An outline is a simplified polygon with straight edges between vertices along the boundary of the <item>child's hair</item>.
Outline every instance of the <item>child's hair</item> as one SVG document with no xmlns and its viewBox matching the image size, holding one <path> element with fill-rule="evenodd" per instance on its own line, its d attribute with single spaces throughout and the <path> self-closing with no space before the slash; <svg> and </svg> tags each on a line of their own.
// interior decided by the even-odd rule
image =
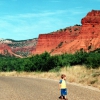
<svg viewBox="0 0 100 100">
<path fill-rule="evenodd" d="M 62 79 L 67 76 L 64 74 L 62 74 L 61 77 Z"/>
</svg>

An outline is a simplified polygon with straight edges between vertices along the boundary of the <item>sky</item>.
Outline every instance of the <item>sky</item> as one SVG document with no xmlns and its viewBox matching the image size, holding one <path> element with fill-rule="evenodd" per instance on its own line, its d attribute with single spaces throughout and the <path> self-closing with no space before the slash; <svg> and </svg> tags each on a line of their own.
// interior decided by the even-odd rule
<svg viewBox="0 0 100 100">
<path fill-rule="evenodd" d="M 5 39 L 24 40 L 29 39 L 38 38 L 39 34 L 45 34 L 62 29 L 67 27 L 76 25 L 77 24 L 81 25 L 81 19 L 85 17 L 87 13 L 93 10 L 100 10 L 100 0 L 0 0 L 0 40 L 1 38 Z"/>
</svg>

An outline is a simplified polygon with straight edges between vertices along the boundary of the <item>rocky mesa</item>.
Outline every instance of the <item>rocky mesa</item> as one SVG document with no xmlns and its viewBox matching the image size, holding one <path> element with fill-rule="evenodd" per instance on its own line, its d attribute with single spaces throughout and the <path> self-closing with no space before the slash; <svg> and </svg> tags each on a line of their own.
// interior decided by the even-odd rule
<svg viewBox="0 0 100 100">
<path fill-rule="evenodd" d="M 93 51 L 94 50 L 100 48 L 100 10 L 93 10 L 87 14 L 83 19 L 82 17 L 81 24 L 83 25 L 78 25 L 67 27 L 63 29 L 58 30 L 58 31 L 46 34 L 41 34 L 39 35 L 36 47 L 36 50 L 31 52 L 33 53 L 31 54 L 40 54 L 46 51 L 47 52 L 51 53 L 52 55 L 66 53 L 75 53 L 76 51 L 83 50 L 87 52 Z"/>
<path fill-rule="evenodd" d="M 40 54 L 45 52 L 45 51 L 50 53 L 51 55 L 67 53 L 75 53 L 77 51 L 83 50 L 87 52 L 89 52 L 97 49 L 100 48 L 100 10 L 92 10 L 91 12 L 87 13 L 87 15 L 83 18 L 81 20 L 81 24 L 83 25 L 77 25 L 77 24 L 73 26 L 67 27 L 63 29 L 57 30 L 57 31 L 45 34 L 40 34 L 38 38 L 37 40 L 37 38 L 26 40 L 14 41 L 16 40 L 6 39 L 7 40 L 0 39 L 0 54 L 4 55 L 8 55 L 20 57 L 26 57 L 35 54 Z"/>
</svg>

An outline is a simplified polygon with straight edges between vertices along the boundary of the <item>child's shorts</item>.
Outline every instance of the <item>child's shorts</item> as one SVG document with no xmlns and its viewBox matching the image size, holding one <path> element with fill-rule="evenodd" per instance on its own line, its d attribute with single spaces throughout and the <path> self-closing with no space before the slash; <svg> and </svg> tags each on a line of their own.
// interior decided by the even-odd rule
<svg viewBox="0 0 100 100">
<path fill-rule="evenodd" d="M 61 89 L 61 96 L 67 95 L 67 89 Z"/>
</svg>

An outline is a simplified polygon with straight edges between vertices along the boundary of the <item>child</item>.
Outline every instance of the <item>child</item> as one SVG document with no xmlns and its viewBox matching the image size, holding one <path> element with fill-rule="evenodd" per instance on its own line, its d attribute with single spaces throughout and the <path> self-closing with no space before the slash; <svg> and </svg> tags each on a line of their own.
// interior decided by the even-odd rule
<svg viewBox="0 0 100 100">
<path fill-rule="evenodd" d="M 61 76 L 61 80 L 59 82 L 59 86 L 61 94 L 62 95 L 58 98 L 62 100 L 65 99 L 63 100 L 68 100 L 66 96 L 67 96 L 67 92 L 66 81 L 66 75 L 62 74 Z"/>
</svg>

